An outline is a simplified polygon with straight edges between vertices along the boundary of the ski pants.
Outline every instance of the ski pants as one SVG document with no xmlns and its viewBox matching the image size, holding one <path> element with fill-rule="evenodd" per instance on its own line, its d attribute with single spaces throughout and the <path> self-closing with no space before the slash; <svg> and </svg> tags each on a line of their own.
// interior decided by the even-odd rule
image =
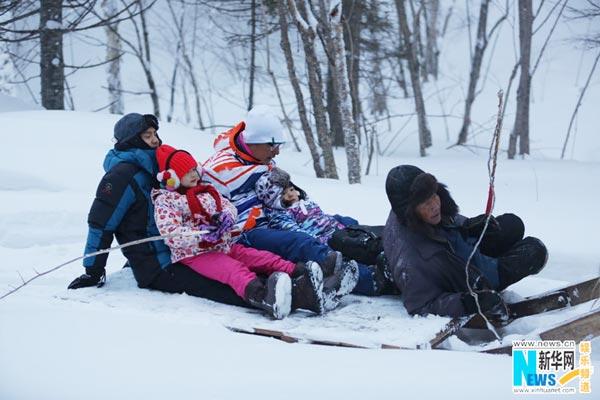
<svg viewBox="0 0 600 400">
<path fill-rule="evenodd" d="M 291 275 L 296 264 L 285 260 L 273 253 L 243 246 L 238 244 L 233 244 L 229 253 L 215 252 L 209 252 L 181 260 L 181 262 L 200 274 L 206 277 L 228 285 L 233 288 L 237 295 L 243 299 L 246 299 L 245 292 L 248 283 L 256 278 L 258 273 L 267 276 L 276 271 L 280 271 Z"/>
<path fill-rule="evenodd" d="M 246 307 L 250 307 L 247 303 L 237 295 L 233 289 L 229 286 L 203 276 L 183 264 L 179 262 L 170 265 L 163 269 L 152 281 L 146 288 L 169 293 L 185 293 L 189 295 L 206 299 L 225 304 Z"/>
</svg>

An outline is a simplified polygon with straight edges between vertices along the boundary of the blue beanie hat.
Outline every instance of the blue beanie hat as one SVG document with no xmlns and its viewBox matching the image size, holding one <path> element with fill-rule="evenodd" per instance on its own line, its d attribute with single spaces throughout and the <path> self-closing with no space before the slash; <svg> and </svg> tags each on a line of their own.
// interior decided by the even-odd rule
<svg viewBox="0 0 600 400">
<path fill-rule="evenodd" d="M 122 117 L 114 126 L 114 137 L 116 141 L 115 148 L 121 149 L 135 147 L 139 147 L 135 145 L 135 140 L 139 134 L 147 130 L 148 128 L 153 127 L 157 130 L 159 129 L 157 117 L 149 113 L 144 115 L 136 113 L 131 113 Z"/>
</svg>

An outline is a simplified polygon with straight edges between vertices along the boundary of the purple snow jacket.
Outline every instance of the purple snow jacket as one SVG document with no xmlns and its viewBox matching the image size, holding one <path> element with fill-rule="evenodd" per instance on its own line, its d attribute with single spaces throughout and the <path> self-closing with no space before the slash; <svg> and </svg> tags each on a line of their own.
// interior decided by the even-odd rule
<svg viewBox="0 0 600 400">
<path fill-rule="evenodd" d="M 343 229 L 344 225 L 337 221 L 334 217 L 324 213 L 320 207 L 314 202 L 308 199 L 298 201 L 298 202 L 287 208 L 278 208 L 264 207 L 266 215 L 269 217 L 269 228 L 276 229 L 298 231 L 304 232 L 320 240 L 321 243 L 327 244 L 330 237 L 336 230 Z"/>
</svg>

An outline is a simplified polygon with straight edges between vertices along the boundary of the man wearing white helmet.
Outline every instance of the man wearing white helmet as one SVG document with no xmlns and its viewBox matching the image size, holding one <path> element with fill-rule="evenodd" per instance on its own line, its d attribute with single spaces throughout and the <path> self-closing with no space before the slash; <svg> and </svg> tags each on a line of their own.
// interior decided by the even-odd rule
<svg viewBox="0 0 600 400">
<path fill-rule="evenodd" d="M 321 265 L 325 277 L 323 295 L 326 309 L 332 309 L 336 307 L 341 297 L 351 292 L 358 280 L 358 266 L 354 261 L 342 262 L 341 255 L 311 236 L 303 232 L 275 230 L 267 228 L 268 220 L 263 211 L 263 205 L 257 196 L 255 189 L 256 182 L 263 174 L 275 167 L 274 159 L 280 152 L 280 147 L 285 141 L 283 129 L 279 120 L 266 106 L 257 106 L 248 113 L 247 118 L 228 131 L 223 133 L 216 138 L 214 143 L 215 153 L 203 164 L 205 171 L 204 178 L 212 184 L 236 206 L 238 213 L 238 227 L 242 233 L 238 239 L 239 243 L 262 250 L 268 250 L 292 262 L 315 260 Z"/>
</svg>

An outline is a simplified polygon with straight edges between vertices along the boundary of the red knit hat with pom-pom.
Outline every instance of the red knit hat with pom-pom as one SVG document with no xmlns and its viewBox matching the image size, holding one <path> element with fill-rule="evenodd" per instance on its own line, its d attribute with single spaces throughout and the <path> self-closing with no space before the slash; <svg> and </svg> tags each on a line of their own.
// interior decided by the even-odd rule
<svg viewBox="0 0 600 400">
<path fill-rule="evenodd" d="M 201 168 L 191 154 L 184 150 L 178 150 L 169 145 L 163 144 L 156 149 L 156 156 L 160 172 L 157 175 L 157 179 L 165 189 L 173 191 L 178 189 L 181 183 L 181 179 L 192 169 L 196 168 L 200 176 L 202 176 L 202 170 Z"/>
</svg>

